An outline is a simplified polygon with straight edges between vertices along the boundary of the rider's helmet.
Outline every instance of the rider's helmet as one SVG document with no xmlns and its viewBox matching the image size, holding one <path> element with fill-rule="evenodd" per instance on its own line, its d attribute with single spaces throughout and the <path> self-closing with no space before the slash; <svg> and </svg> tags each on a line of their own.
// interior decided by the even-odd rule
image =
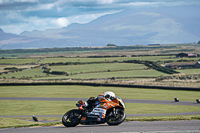
<svg viewBox="0 0 200 133">
<path fill-rule="evenodd" d="M 105 92 L 104 91 L 104 95 L 106 99 L 110 99 L 115 97 L 115 94 L 113 92 L 109 91 Z"/>
<path fill-rule="evenodd" d="M 99 94 L 97 98 L 100 100 L 103 98 L 104 98 L 104 94 Z"/>
</svg>

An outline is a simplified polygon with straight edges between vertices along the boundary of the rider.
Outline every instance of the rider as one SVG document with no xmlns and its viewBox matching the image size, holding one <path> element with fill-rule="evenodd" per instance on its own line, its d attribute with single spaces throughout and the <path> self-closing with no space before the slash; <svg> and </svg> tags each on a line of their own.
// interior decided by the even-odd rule
<svg viewBox="0 0 200 133">
<path fill-rule="evenodd" d="M 109 101 L 111 101 L 114 97 L 115 99 L 115 94 L 113 92 L 109 91 L 108 92 L 104 92 L 104 94 L 100 94 L 95 98 L 96 97 L 91 97 L 85 102 L 84 102 L 81 100 L 78 101 L 78 103 L 82 105 L 82 107 L 86 109 L 87 110 L 89 111 L 87 112 L 90 112 L 94 109 L 92 108 L 99 107 L 101 102 L 101 101 L 103 98 Z"/>
<path fill-rule="evenodd" d="M 91 112 L 93 109 L 94 108 L 100 104 L 101 98 L 104 98 L 104 95 L 103 94 L 99 94 L 95 99 L 95 97 L 91 97 L 85 102 L 84 102 L 81 100 L 78 101 L 78 103 L 82 105 L 82 107 L 88 111 L 89 112 Z"/>
</svg>

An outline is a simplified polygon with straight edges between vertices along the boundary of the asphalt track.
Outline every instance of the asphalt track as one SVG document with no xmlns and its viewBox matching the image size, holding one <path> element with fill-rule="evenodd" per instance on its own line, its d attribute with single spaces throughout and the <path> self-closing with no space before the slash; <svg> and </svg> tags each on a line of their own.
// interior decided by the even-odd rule
<svg viewBox="0 0 200 133">
<path fill-rule="evenodd" d="M 145 122 L 136 122 L 138 121 L 124 122 L 117 126 L 108 126 L 107 124 L 95 125 L 79 125 L 75 127 L 65 127 L 62 125 L 56 126 L 42 127 L 22 128 L 16 128 L 0 129 L 0 133 L 115 133 L 131 133 L 135 132 L 140 133 L 200 133 L 200 121 L 196 120 L 192 120 L 194 121 L 165 121 Z"/>
</svg>

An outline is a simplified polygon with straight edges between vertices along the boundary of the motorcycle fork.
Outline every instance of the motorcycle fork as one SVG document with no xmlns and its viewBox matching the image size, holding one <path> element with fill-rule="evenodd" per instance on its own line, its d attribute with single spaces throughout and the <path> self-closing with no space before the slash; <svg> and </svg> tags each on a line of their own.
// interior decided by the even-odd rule
<svg viewBox="0 0 200 133">
<path fill-rule="evenodd" d="M 116 117 L 116 111 L 115 110 L 117 109 L 113 108 L 113 116 Z"/>
</svg>

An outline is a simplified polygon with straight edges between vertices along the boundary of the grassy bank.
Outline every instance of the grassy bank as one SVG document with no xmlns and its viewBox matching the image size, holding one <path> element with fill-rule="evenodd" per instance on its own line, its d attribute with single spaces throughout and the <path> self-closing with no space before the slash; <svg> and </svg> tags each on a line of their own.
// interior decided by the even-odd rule
<svg viewBox="0 0 200 133">
<path fill-rule="evenodd" d="M 200 115 L 180 115 L 180 116 L 178 115 L 176 116 L 156 116 L 142 117 L 129 117 L 125 119 L 128 121 L 172 121 L 187 120 L 200 120 Z"/>
<path fill-rule="evenodd" d="M 25 120 L 22 120 L 18 118 L 4 118 L 0 117 L 0 128 L 15 128 L 26 127 L 41 126 L 49 126 L 59 124 L 61 124 L 61 122 L 53 122 L 47 123 L 37 122 Z"/>
<path fill-rule="evenodd" d="M 1 86 L 0 88 L 1 94 L 0 92 L 0 97 L 59 97 L 80 98 L 87 98 L 91 96 L 97 96 L 97 95 L 109 90 L 115 92 L 116 95 L 121 97 L 123 99 L 138 99 L 159 100 L 173 100 L 174 97 L 178 97 L 181 101 L 194 101 L 199 97 L 199 93 L 198 93 L 194 91 L 190 91 L 170 90 L 150 89 L 140 88 L 136 88 L 116 87 L 111 87 L 95 86 L 97 87 L 92 86 L 88 86 L 70 85 L 55 85 L 47 86 L 49 85 L 44 85 L 42 86 Z"/>
<path fill-rule="evenodd" d="M 77 101 L 40 101 L 14 100 L 16 101 L 8 100 L 1 100 L 0 103 L 1 109 L 0 107 L 1 116 L 16 116 L 31 115 L 29 116 L 36 115 L 62 115 L 69 110 L 78 108 L 75 106 L 76 102 Z M 177 113 L 190 112 L 194 112 L 199 111 L 199 106 L 190 106 L 176 105 L 172 105 L 152 104 L 147 104 L 129 103 L 125 103 L 126 107 L 126 114 L 152 114 L 171 113 Z"/>
</svg>

